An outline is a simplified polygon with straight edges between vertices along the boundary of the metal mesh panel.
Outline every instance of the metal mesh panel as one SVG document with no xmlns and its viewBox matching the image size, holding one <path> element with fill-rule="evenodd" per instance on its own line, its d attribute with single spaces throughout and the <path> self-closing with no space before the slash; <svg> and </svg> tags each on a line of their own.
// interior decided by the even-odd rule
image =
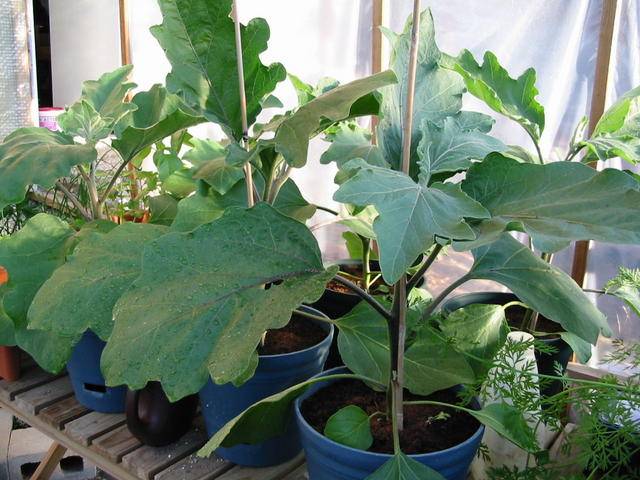
<svg viewBox="0 0 640 480">
<path fill-rule="evenodd" d="M 31 63 L 29 49 L 29 27 L 27 11 L 27 2 L 23 0 L 0 0 L 0 140 L 16 128 L 33 124 L 31 78 Z"/>
</svg>

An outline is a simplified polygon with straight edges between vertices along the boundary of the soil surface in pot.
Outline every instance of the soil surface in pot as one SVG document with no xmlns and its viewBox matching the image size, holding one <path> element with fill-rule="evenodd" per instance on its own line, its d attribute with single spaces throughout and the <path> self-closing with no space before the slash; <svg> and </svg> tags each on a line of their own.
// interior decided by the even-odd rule
<svg viewBox="0 0 640 480">
<path fill-rule="evenodd" d="M 306 319 L 294 316 L 285 327 L 278 329 L 272 329 L 267 331 L 266 339 L 264 345 L 258 348 L 259 355 L 274 355 L 290 353 L 306 349 L 316 345 L 326 338 L 328 333 L 318 325 Z"/>
<path fill-rule="evenodd" d="M 401 446 L 404 453 L 411 454 L 420 454 L 434 452 L 452 447 L 470 438 L 477 430 L 480 424 L 476 419 L 466 413 L 445 407 L 429 405 L 407 405 L 404 410 L 405 424 L 401 437 Z M 340 409 L 349 405 L 359 406 L 370 415 L 386 411 L 386 393 L 373 391 L 362 382 L 355 380 L 345 380 L 332 383 L 304 401 L 301 407 L 303 416 L 316 431 L 322 433 L 329 418 Z M 377 415 L 371 419 L 371 429 L 374 440 L 370 452 L 393 454 L 392 423 L 383 415 Z M 450 390 L 435 393 L 427 397 L 421 397 L 405 392 L 405 400 L 431 400 L 455 404 L 459 403 L 456 393 Z M 446 420 L 436 418 L 442 411 L 449 415 Z"/>
<path fill-rule="evenodd" d="M 563 331 L 562 326 L 557 323 L 552 321 L 539 314 L 535 331 L 545 333 L 549 334 L 538 338 L 548 339 L 559 338 L 558 333 Z M 515 330 L 521 330 L 525 313 L 525 309 L 520 307 L 511 307 L 506 310 L 506 315 L 509 326 Z"/>
</svg>

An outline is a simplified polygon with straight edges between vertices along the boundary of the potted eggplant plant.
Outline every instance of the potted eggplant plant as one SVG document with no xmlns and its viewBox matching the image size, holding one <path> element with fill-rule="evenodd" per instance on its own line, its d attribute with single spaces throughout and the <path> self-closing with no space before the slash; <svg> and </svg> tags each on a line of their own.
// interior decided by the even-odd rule
<svg viewBox="0 0 640 480">
<path fill-rule="evenodd" d="M 113 306 L 114 328 L 102 357 L 102 366 L 109 385 L 125 384 L 136 390 L 150 382 L 159 381 L 171 401 L 199 392 L 206 425 L 212 433 L 250 404 L 321 371 L 331 341 L 333 326 L 316 320 L 322 313 L 300 305 L 316 299 L 333 273 L 323 267 L 316 241 L 303 223 L 316 209 L 305 201 L 289 176 L 292 169 L 305 165 L 309 139 L 340 120 L 378 113 L 379 103 L 375 90 L 396 80 L 390 72 L 308 94 L 297 109 L 275 116 L 268 124 L 254 124 L 263 106 L 273 104 L 271 92 L 287 76 L 281 64 L 263 65 L 258 56 L 266 49 L 269 31 L 265 20 L 255 19 L 245 26 L 231 20 L 232 1 L 198 1 L 160 2 L 164 22 L 152 29 L 173 67 L 166 84 L 195 112 L 220 125 L 228 137 L 224 144 L 195 138 L 185 158 L 193 165 L 193 177 L 198 180 L 197 192 L 177 203 L 177 212 L 169 233 L 147 243 L 137 268 L 139 276 Z M 256 447 L 219 450 L 218 454 L 237 463 L 262 466 L 282 462 L 301 450 L 293 429 L 288 436 Z M 199 261 L 208 262 L 206 269 L 230 272 L 222 276 L 199 273 Z M 227 252 L 200 256 L 211 247 Z M 201 15 L 204 10 L 217 15 Z M 159 268 L 167 270 L 159 277 Z"/>
<path fill-rule="evenodd" d="M 493 121 L 484 115 L 460 110 L 464 84 L 463 77 L 443 66 L 450 61 L 436 47 L 431 14 L 415 12 L 416 20 L 394 39 L 392 67 L 400 81 L 399 86 L 384 88 L 378 137 L 385 166 L 370 164 L 359 155 L 342 165 L 336 200 L 362 207 L 373 206 L 378 214 L 373 226 L 379 248 L 380 264 L 385 281 L 395 285 L 393 302 L 387 306 L 356 288 L 364 301 L 349 314 L 333 323 L 340 331 L 339 346 L 348 371 L 326 372 L 251 406 L 215 434 L 201 453 L 208 454 L 219 447 L 260 441 L 280 433 L 291 418 L 289 407 L 295 402 L 295 415 L 305 447 L 311 479 L 407 478 L 463 478 L 482 436 L 481 427 L 441 453 L 414 452 L 411 438 L 427 438 L 428 425 L 445 425 L 454 411 L 473 417 L 528 450 L 536 452 L 535 439 L 520 410 L 502 402 L 484 406 L 456 403 L 456 397 L 428 397 L 435 392 L 480 381 L 508 332 L 503 305 L 472 305 L 444 318 L 435 312 L 449 294 L 470 279 L 494 280 L 508 287 L 525 306 L 551 319 L 584 342 L 594 343 L 600 333 L 610 334 L 605 319 L 570 277 L 509 235 L 508 230 L 527 228 L 545 245 L 593 237 L 623 243 L 637 243 L 638 228 L 626 229 L 622 214 L 597 215 L 598 225 L 593 226 L 593 209 L 576 210 L 575 203 L 563 206 L 566 199 L 558 193 L 579 189 L 584 198 L 590 196 L 580 181 L 617 186 L 610 193 L 624 209 L 637 207 L 638 181 L 628 173 L 610 170 L 598 173 L 583 164 L 570 162 L 537 165 L 516 161 L 506 147 L 487 135 Z M 416 274 L 424 275 L 447 244 L 472 249 L 475 261 L 471 269 L 426 305 L 409 307 L 407 285 L 415 286 L 414 277 L 406 283 L 405 273 L 420 254 L 429 253 Z M 513 202 L 507 195 L 523 194 L 524 177 L 536 195 L 530 196 L 527 210 L 510 211 Z M 426 422 L 414 422 L 404 428 L 403 416 L 415 407 L 430 405 L 438 408 L 422 415 Z M 467 169 L 467 177 L 459 184 L 453 183 L 452 174 Z M 336 409 L 328 415 L 320 406 L 329 403 Z M 376 450 L 386 441 L 387 450 L 367 451 L 373 445 Z M 509 81 L 510 88 L 530 83 Z M 412 429 L 418 423 L 422 429 L 418 434 Z M 500 215 L 514 219 L 506 223 Z M 418 45 L 418 31 L 424 37 Z"/>
</svg>

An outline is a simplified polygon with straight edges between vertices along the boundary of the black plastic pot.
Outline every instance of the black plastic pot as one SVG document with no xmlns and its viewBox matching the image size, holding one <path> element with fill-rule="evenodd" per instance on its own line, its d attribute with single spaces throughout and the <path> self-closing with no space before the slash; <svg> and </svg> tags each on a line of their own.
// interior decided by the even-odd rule
<svg viewBox="0 0 640 480">
<path fill-rule="evenodd" d="M 557 376 L 556 367 L 556 362 L 562 366 L 562 370 L 565 371 L 573 353 L 571 347 L 563 340 L 559 336 L 555 336 L 551 333 L 549 337 L 538 338 L 537 340 L 555 348 L 555 353 L 551 354 L 543 353 L 536 349 L 535 354 L 538 372 L 545 375 Z M 503 305 L 513 301 L 520 301 L 513 293 L 497 292 L 481 292 L 460 295 L 452 298 L 443 304 L 442 310 L 448 313 L 472 304 L 490 304 Z M 562 381 L 558 380 L 547 383 L 541 388 L 541 395 L 543 399 L 554 395 L 562 391 L 563 387 Z M 520 307 L 514 307 L 515 310 Z"/>
<path fill-rule="evenodd" d="M 154 381 L 148 383 L 142 390 L 128 391 L 126 398 L 126 413 L 127 425 L 131 433 L 145 445 L 157 447 L 164 446 L 176 441 L 189 431 L 199 403 L 198 395 L 190 395 L 174 403 L 170 402 L 166 396 L 160 383 Z"/>
</svg>

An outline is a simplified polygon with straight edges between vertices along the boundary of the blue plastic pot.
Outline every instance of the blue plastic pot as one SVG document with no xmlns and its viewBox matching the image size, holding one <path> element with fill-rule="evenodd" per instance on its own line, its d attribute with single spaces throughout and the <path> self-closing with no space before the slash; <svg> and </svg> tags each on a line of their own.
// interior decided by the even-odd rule
<svg viewBox="0 0 640 480">
<path fill-rule="evenodd" d="M 370 452 L 351 448 L 333 441 L 317 432 L 304 418 L 300 409 L 302 402 L 333 382 L 329 381 L 312 385 L 304 394 L 294 402 L 295 416 L 306 457 L 309 480 L 363 480 L 374 472 L 390 459 L 392 455 Z M 485 426 L 481 425 L 471 438 L 453 447 L 433 453 L 410 455 L 411 458 L 437 471 L 449 480 L 465 480 L 469 469 L 479 447 L 484 431 Z M 335 369 L 323 372 L 318 377 L 341 373 L 350 373 L 344 366 Z"/>
<path fill-rule="evenodd" d="M 307 349 L 287 354 L 261 356 L 254 376 L 239 388 L 235 387 L 231 384 L 217 385 L 210 380 L 199 393 L 202 411 L 208 433 L 210 437 L 228 422 L 254 403 L 314 376 L 322 371 L 333 337 L 333 325 L 317 322 L 320 326 L 328 332 L 328 336 L 320 343 Z M 219 457 L 239 465 L 254 467 L 265 467 L 283 463 L 293 458 L 302 450 L 293 415 L 285 432 L 280 436 L 259 444 L 234 446 L 229 448 L 219 448 L 215 452 Z M 301 309 L 320 316 L 325 315 L 309 307 L 301 307 Z"/>
<path fill-rule="evenodd" d="M 88 329 L 74 348 L 70 359 L 67 364 L 67 370 L 78 402 L 92 410 L 104 413 L 121 413 L 125 411 L 126 387 L 107 387 L 100 369 L 100 359 L 106 343 Z"/>
</svg>

